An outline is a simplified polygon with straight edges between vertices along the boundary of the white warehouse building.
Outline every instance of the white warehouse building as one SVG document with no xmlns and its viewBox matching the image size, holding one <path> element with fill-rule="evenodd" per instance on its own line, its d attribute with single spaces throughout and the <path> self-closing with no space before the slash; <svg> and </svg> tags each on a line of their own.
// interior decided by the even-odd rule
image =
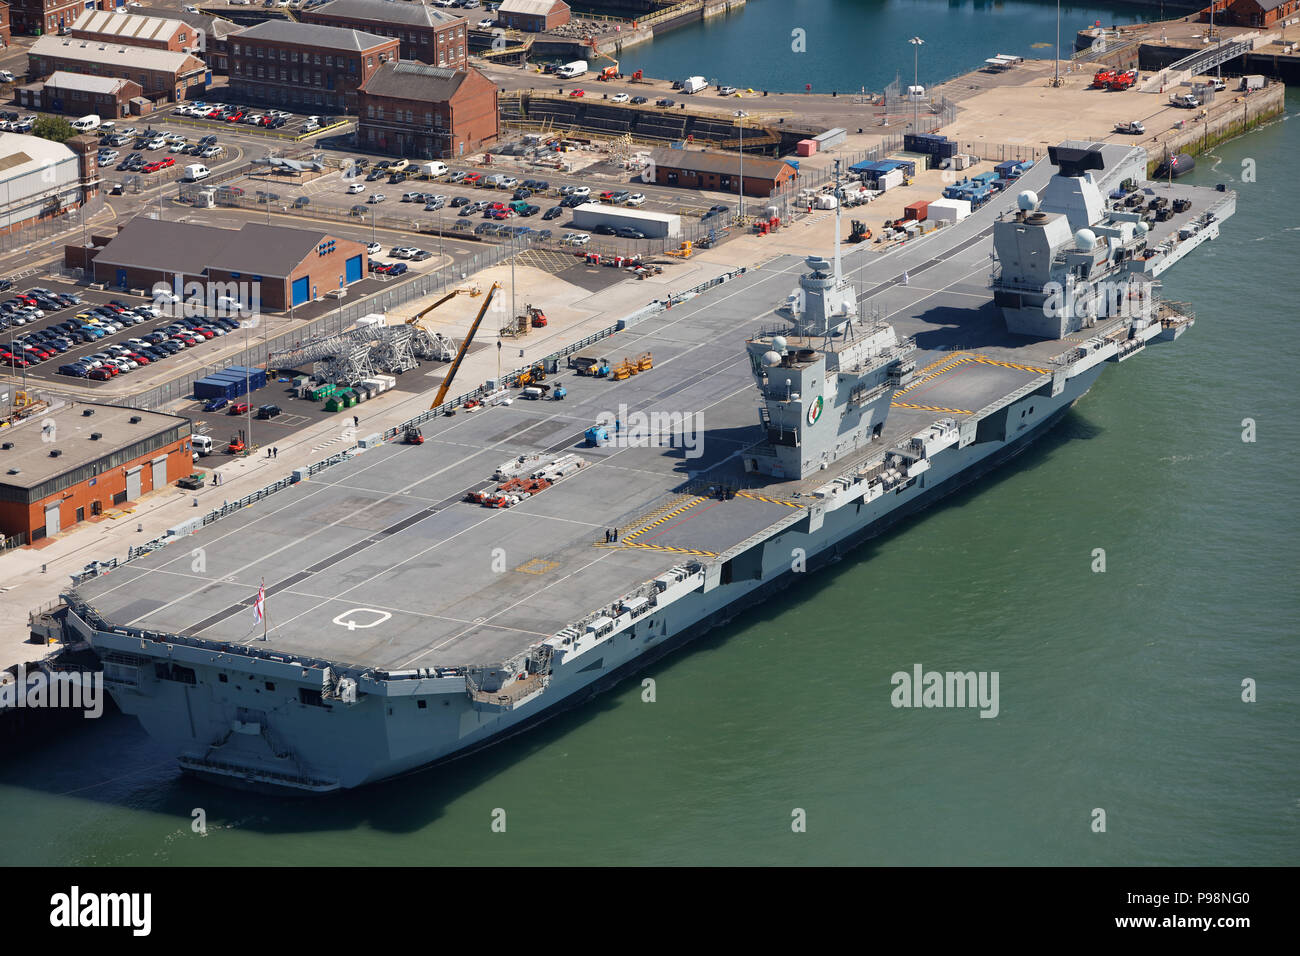
<svg viewBox="0 0 1300 956">
<path fill-rule="evenodd" d="M 0 234 L 8 234 L 34 221 L 52 218 L 80 205 L 83 197 L 82 157 L 65 145 L 30 135 L 0 132 Z M 93 164 L 94 158 L 92 154 L 88 159 Z"/>
<path fill-rule="evenodd" d="M 660 213 L 632 208 L 590 202 L 574 207 L 572 224 L 579 229 L 590 229 L 602 225 L 608 225 L 616 228 L 627 227 L 638 230 L 648 238 L 677 238 L 681 232 L 680 215 Z"/>
</svg>

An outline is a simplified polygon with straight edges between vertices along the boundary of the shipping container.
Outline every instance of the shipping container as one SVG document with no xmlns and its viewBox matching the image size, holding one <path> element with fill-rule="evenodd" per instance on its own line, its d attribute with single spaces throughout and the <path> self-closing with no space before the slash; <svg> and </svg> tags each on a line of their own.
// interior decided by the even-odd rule
<svg viewBox="0 0 1300 956">
<path fill-rule="evenodd" d="M 803 157 L 808 157 L 814 155 L 817 151 L 818 144 L 815 140 L 809 139 L 805 139 L 799 141 L 796 145 L 796 151 L 798 156 Z"/>
<path fill-rule="evenodd" d="M 844 128 L 832 128 L 812 138 L 818 143 L 818 150 L 824 150 L 830 149 L 842 144 L 846 140 L 847 132 Z"/>
<path fill-rule="evenodd" d="M 947 222 L 955 222 L 970 216 L 971 204 L 968 200 L 960 199 L 946 198 L 931 201 L 928 206 L 927 213 L 929 220 L 939 220 Z"/>
<path fill-rule="evenodd" d="M 918 201 L 905 206 L 903 218 L 906 220 L 923 221 L 927 218 L 928 201 Z"/>
</svg>

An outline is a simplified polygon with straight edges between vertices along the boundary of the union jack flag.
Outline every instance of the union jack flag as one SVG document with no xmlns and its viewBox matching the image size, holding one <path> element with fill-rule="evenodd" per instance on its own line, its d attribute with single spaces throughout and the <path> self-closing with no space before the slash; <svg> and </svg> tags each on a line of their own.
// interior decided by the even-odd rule
<svg viewBox="0 0 1300 956">
<path fill-rule="evenodd" d="M 265 589 L 263 578 L 254 606 L 255 617 L 258 622 L 262 622 L 264 617 Z"/>
</svg>

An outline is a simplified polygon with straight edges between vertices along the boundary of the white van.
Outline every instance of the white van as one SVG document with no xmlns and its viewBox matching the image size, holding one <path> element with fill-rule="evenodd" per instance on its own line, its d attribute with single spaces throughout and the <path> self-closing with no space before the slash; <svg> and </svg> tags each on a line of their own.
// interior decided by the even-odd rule
<svg viewBox="0 0 1300 956">
<path fill-rule="evenodd" d="M 588 66 L 587 61 L 571 61 L 558 68 L 555 72 L 556 76 L 562 78 L 573 78 L 583 75 L 587 72 Z"/>
<path fill-rule="evenodd" d="M 99 116 L 95 114 L 91 114 L 82 117 L 72 122 L 71 126 L 79 132 L 87 132 L 97 129 L 100 125 L 101 120 Z"/>
<path fill-rule="evenodd" d="M 185 167 L 185 180 L 189 182 L 196 182 L 206 178 L 211 175 L 211 171 L 204 165 L 200 164 L 192 164 Z"/>
<path fill-rule="evenodd" d="M 703 76 L 692 76 L 687 78 L 682 82 L 681 92 L 685 94 L 693 94 L 707 88 L 708 84 Z"/>
<path fill-rule="evenodd" d="M 193 435 L 191 441 L 193 449 L 201 456 L 205 457 L 211 454 L 214 446 L 213 441 L 210 437 L 203 435 Z"/>
<path fill-rule="evenodd" d="M 449 168 L 445 163 L 433 161 L 423 163 L 420 168 L 422 174 L 429 178 L 437 178 L 449 174 Z"/>
<path fill-rule="evenodd" d="M 914 100 L 920 100 L 925 98 L 926 94 L 925 87 L 918 85 L 908 85 L 906 98 Z"/>
</svg>

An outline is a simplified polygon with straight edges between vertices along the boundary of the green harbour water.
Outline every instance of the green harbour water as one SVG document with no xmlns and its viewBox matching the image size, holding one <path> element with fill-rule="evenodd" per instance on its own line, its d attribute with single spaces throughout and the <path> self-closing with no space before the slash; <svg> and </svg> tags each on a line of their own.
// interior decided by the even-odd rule
<svg viewBox="0 0 1300 956">
<path fill-rule="evenodd" d="M 1300 675 L 1296 466 L 1300 435 L 1297 312 L 1300 200 L 1289 184 L 1300 143 L 1300 96 L 1289 94 L 1286 117 L 1198 158 L 1194 181 L 1236 187 L 1239 208 L 1220 236 L 1164 275 L 1165 297 L 1193 303 L 1198 322 L 1182 339 L 1108 368 L 1058 428 L 1005 467 L 582 707 L 470 758 L 365 790 L 312 800 L 291 800 L 229 790 L 184 778 L 130 718 L 106 718 L 0 765 L 1 863 L 74 865 L 865 864 L 1289 865 L 1300 857 Z M 998 672 L 999 714 L 983 720 L 975 709 L 910 709 L 891 706 L 891 674 L 925 670 Z M 191 831 L 196 807 L 206 812 L 207 835 Z M 654 679 L 656 700 L 644 703 L 641 676 Z M 1257 703 L 1241 700 L 1246 678 L 1257 683 Z M 806 812 L 806 832 L 791 832 L 795 810 Z M 1243 160 L 1254 160 L 1255 182 L 1242 182 Z M 1097 808 L 1106 811 L 1106 832 L 1092 832 Z M 1105 549 L 1106 571 L 1094 574 L 1095 549 Z M 1256 441 L 1242 442 L 1245 419 L 1255 422 Z M 505 811 L 506 833 L 491 828 L 497 809 Z"/>
</svg>

